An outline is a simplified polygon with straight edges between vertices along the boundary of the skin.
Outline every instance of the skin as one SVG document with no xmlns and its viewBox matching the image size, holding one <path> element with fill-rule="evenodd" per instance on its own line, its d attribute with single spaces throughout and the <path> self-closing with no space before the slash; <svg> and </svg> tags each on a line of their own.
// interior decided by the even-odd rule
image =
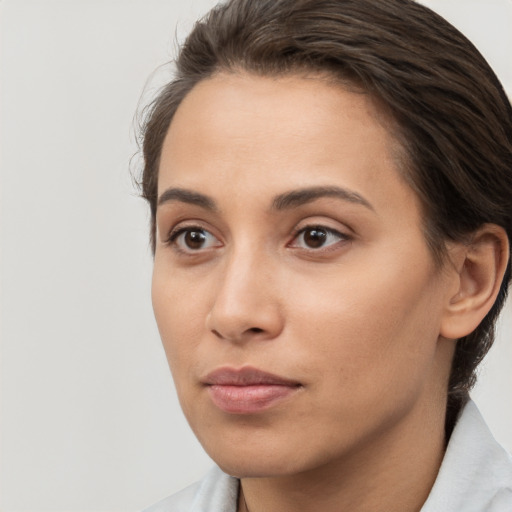
<svg viewBox="0 0 512 512">
<path fill-rule="evenodd" d="M 438 269 L 424 239 L 421 209 L 416 195 L 400 176 L 396 159 L 397 145 L 387 129 L 385 117 L 367 95 L 350 92 L 320 77 L 291 76 L 273 79 L 242 74 L 220 74 L 195 86 L 179 107 L 164 142 L 159 173 L 159 194 L 162 199 L 157 209 L 157 235 L 152 292 L 154 311 L 183 411 L 204 448 L 223 470 L 242 479 L 243 499 L 251 512 L 319 510 L 384 511 L 419 511 L 433 483 L 443 455 L 446 389 L 455 342 L 441 335 L 450 317 L 446 311 L 460 293 L 462 257 L 454 247 L 454 264 Z M 257 414 L 230 414 L 214 405 L 203 380 L 208 373 L 222 366 L 238 368 L 248 365 L 300 383 L 300 387 L 290 397 Z M 276 196 L 314 187 L 337 187 L 350 192 L 343 197 L 329 195 L 276 208 Z M 328 238 L 317 247 L 309 227 L 323 226 Z M 203 241 L 190 243 L 190 232 L 203 231 Z M 188 190 L 188 195 L 172 193 L 171 189 Z"/>
</svg>

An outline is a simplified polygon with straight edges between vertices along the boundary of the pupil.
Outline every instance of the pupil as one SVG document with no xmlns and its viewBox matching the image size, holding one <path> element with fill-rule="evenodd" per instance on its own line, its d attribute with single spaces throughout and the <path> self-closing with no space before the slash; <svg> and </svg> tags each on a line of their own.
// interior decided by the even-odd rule
<svg viewBox="0 0 512 512">
<path fill-rule="evenodd" d="M 304 238 L 306 245 L 313 248 L 317 248 L 322 246 L 327 238 L 327 234 L 325 230 L 317 228 L 308 230 L 304 234 Z"/>
<path fill-rule="evenodd" d="M 206 237 L 203 232 L 199 231 L 190 231 L 185 234 L 185 242 L 188 247 L 192 249 L 199 249 L 205 243 Z"/>
</svg>

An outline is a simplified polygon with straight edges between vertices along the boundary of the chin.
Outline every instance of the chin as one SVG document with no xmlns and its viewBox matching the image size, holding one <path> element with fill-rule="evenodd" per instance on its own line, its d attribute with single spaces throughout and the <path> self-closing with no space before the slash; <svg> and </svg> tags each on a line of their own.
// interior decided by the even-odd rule
<svg viewBox="0 0 512 512">
<path fill-rule="evenodd" d="M 288 476 L 303 473 L 328 463 L 333 455 L 331 446 L 326 446 L 321 442 L 319 447 L 307 442 L 302 436 L 294 436 L 289 432 L 284 437 L 277 432 L 261 431 L 257 432 L 253 431 L 248 435 L 242 435 L 236 428 L 224 434 L 209 438 L 199 435 L 198 438 L 206 452 L 225 473 L 238 478 L 267 478 Z"/>
<path fill-rule="evenodd" d="M 262 454 L 254 454 L 247 457 L 241 454 L 236 454 L 236 457 L 228 457 L 212 458 L 225 473 L 238 478 L 270 478 L 286 476 L 301 473 L 305 468 L 293 461 L 288 460 L 287 457 L 277 454 L 270 455 Z"/>
</svg>

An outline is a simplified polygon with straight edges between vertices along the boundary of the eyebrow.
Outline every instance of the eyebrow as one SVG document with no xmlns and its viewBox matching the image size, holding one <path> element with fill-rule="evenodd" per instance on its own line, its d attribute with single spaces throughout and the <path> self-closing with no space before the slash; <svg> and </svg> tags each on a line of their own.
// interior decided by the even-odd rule
<svg viewBox="0 0 512 512">
<path fill-rule="evenodd" d="M 218 209 L 214 200 L 208 196 L 194 191 L 180 188 L 168 188 L 160 196 L 158 200 L 158 205 L 160 205 L 174 201 L 177 201 L 195 205 L 211 211 L 217 211 Z"/>
<path fill-rule="evenodd" d="M 272 205 L 273 209 L 282 210 L 293 208 L 309 203 L 321 198 L 335 198 L 352 203 L 361 205 L 373 211 L 375 211 L 372 205 L 366 199 L 356 192 L 343 188 L 335 186 L 319 186 L 317 187 L 311 187 L 295 190 L 278 195 L 273 201 Z"/>
<path fill-rule="evenodd" d="M 272 202 L 272 209 L 280 211 L 295 208 L 309 203 L 322 198 L 335 198 L 352 203 L 361 205 L 375 212 L 373 207 L 366 199 L 356 192 L 352 191 L 348 189 L 335 186 L 316 186 L 293 190 L 276 196 Z M 210 197 L 195 191 L 179 188 L 168 188 L 160 196 L 158 200 L 158 205 L 176 201 L 195 205 L 210 211 L 218 211 L 217 203 Z"/>
</svg>

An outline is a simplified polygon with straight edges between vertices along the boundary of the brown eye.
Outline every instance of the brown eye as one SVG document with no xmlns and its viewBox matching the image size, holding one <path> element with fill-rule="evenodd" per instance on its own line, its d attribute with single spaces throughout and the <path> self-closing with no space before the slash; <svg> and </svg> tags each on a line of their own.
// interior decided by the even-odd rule
<svg viewBox="0 0 512 512">
<path fill-rule="evenodd" d="M 290 245 L 292 247 L 313 250 L 326 248 L 349 240 L 350 236 L 344 234 L 331 228 L 323 226 L 308 226 L 299 231 Z"/>
<path fill-rule="evenodd" d="M 327 239 L 328 234 L 326 230 L 321 228 L 309 228 L 303 232 L 303 236 L 304 244 L 311 248 L 317 248 L 322 247 Z"/>
<path fill-rule="evenodd" d="M 195 250 L 201 249 L 207 239 L 203 231 L 192 231 L 192 230 L 184 233 L 183 241 L 188 248 Z"/>
<path fill-rule="evenodd" d="M 181 251 L 191 253 L 212 248 L 219 247 L 223 244 L 218 239 L 208 231 L 197 227 L 186 227 L 177 230 L 171 234 L 168 240 L 169 244 L 174 246 Z"/>
</svg>

